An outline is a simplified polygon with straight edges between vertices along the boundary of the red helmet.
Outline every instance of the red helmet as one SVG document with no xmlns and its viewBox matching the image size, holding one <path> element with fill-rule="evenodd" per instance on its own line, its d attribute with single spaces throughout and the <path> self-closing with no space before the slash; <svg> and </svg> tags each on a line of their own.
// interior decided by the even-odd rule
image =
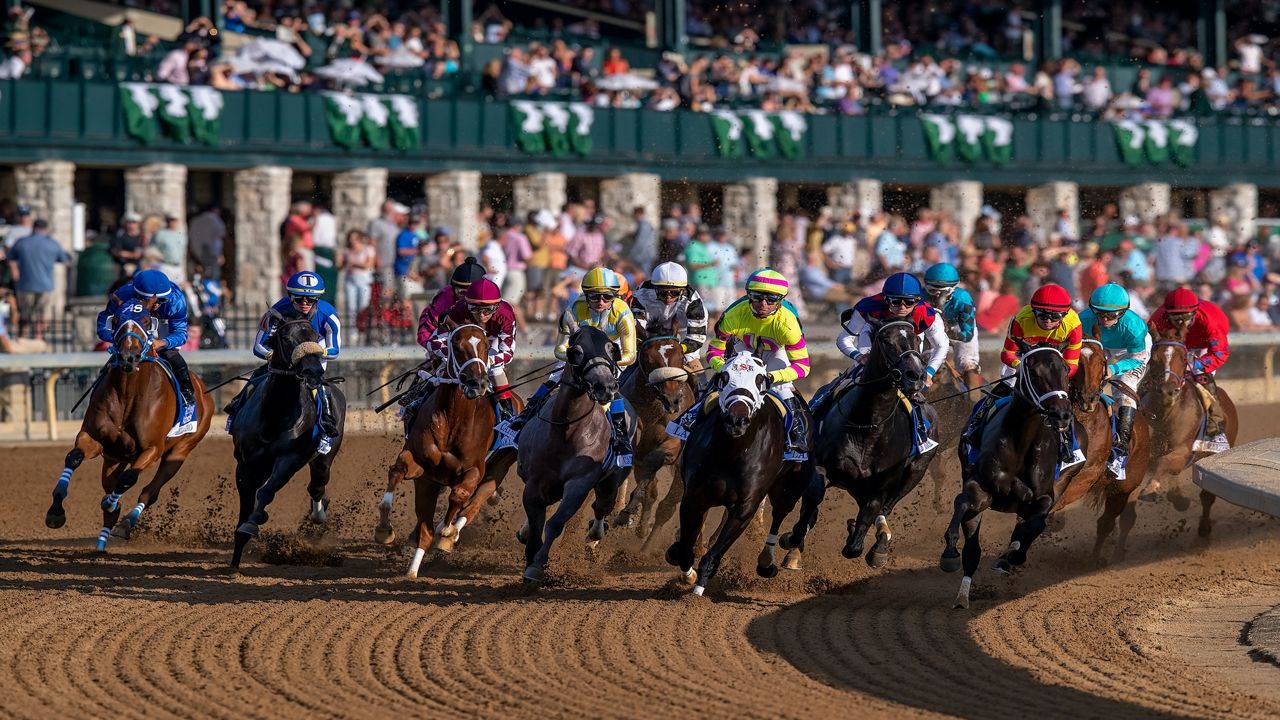
<svg viewBox="0 0 1280 720">
<path fill-rule="evenodd" d="M 1047 310 L 1057 312 L 1066 312 L 1071 309 L 1071 299 L 1067 290 L 1060 285 L 1052 284 L 1046 284 L 1036 290 L 1031 299 L 1030 304 L 1033 309 Z"/>
<path fill-rule="evenodd" d="M 467 288 L 465 299 L 468 304 L 487 305 L 493 305 L 502 301 L 501 293 L 497 285 L 491 280 L 483 277 L 475 281 Z"/>
<path fill-rule="evenodd" d="M 1185 288 L 1176 288 L 1167 294 L 1163 304 L 1167 311 L 1172 313 L 1193 312 L 1198 308 L 1199 300 L 1195 294 L 1190 290 Z"/>
</svg>

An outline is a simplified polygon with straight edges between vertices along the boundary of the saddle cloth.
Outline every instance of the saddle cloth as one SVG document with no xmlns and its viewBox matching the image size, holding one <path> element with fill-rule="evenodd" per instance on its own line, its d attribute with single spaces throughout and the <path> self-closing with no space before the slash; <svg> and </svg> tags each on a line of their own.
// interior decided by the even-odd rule
<svg viewBox="0 0 1280 720">
<path fill-rule="evenodd" d="M 196 415 L 197 407 L 194 403 L 190 404 L 186 403 L 182 396 L 175 373 L 166 362 L 158 358 L 147 358 L 147 361 L 156 362 L 162 369 L 176 398 L 177 409 L 174 424 L 167 434 L 167 437 L 174 438 L 179 437 L 193 433 L 197 430 L 198 422 Z"/>
<path fill-rule="evenodd" d="M 680 417 L 668 423 L 665 429 L 667 434 L 679 440 L 684 441 L 688 439 L 692 425 L 710 410 L 717 406 L 720 394 L 719 390 L 712 390 L 706 395 L 701 403 L 696 403 Z M 763 396 L 768 400 L 768 404 L 787 422 L 787 431 L 790 432 L 791 419 L 783 400 L 771 391 L 767 391 Z"/>
</svg>

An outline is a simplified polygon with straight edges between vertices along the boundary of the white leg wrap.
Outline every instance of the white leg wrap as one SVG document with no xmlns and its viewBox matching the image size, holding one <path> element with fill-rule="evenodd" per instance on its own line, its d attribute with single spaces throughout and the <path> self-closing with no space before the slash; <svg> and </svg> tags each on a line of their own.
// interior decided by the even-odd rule
<svg viewBox="0 0 1280 720">
<path fill-rule="evenodd" d="M 419 568 L 425 554 L 425 550 L 422 548 L 416 548 L 408 570 L 407 576 L 413 578 L 417 577 Z"/>
</svg>

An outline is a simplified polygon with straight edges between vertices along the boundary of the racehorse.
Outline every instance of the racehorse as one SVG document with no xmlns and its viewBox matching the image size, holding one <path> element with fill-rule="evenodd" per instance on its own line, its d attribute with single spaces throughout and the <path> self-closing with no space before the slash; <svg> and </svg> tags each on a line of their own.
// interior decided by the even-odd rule
<svg viewBox="0 0 1280 720">
<path fill-rule="evenodd" d="M 1176 476 L 1197 460 L 1207 457 L 1210 453 L 1192 451 L 1192 446 L 1205 422 L 1205 408 L 1200 397 L 1201 390 L 1187 378 L 1188 349 L 1178 337 L 1163 337 L 1154 343 L 1147 373 L 1140 388 L 1140 417 L 1145 417 L 1152 427 L 1151 456 L 1154 460 L 1150 485 L 1153 490 L 1159 487 L 1162 481 Z M 1220 386 L 1216 393 L 1225 419 L 1227 439 L 1234 447 L 1239 427 L 1236 407 L 1225 391 Z M 1198 529 L 1200 537 L 1207 537 L 1211 532 L 1210 508 L 1217 497 L 1202 489 L 1200 495 L 1202 511 Z M 1186 510 L 1190 502 L 1174 491 L 1169 491 L 1170 500 L 1178 510 Z"/>
<path fill-rule="evenodd" d="M 516 535 L 525 548 L 526 567 L 523 574 L 524 581 L 537 584 L 543 580 L 552 545 L 592 491 L 596 494 L 592 506 L 594 516 L 587 529 L 588 546 L 594 548 L 608 531 L 607 515 L 613 511 L 619 487 L 631 469 L 614 467 L 610 450 L 611 424 L 603 405 L 609 403 L 618 391 L 618 367 L 621 350 L 603 331 L 589 326 L 578 329 L 570 338 L 563 378 L 558 390 L 522 430 L 517 455 L 517 472 L 525 483 L 522 500 L 527 519 Z M 557 502 L 561 503 L 549 519 L 547 507 Z"/>
<path fill-rule="evenodd" d="M 486 454 L 493 443 L 496 410 L 490 396 L 494 388 L 488 365 L 489 342 L 483 327 L 473 324 L 457 324 L 447 318 L 440 328 L 449 333 L 445 370 L 439 381 L 442 385 L 425 400 L 417 413 L 403 447 L 388 473 L 388 489 L 380 506 L 381 518 L 378 531 L 392 534 L 389 517 L 394 489 L 403 478 L 413 479 L 415 489 L 416 541 L 408 576 L 416 577 L 426 550 L 431 547 L 445 553 L 451 552 L 465 526 L 474 520 L 481 507 L 496 490 L 497 481 L 485 477 Z M 438 496 L 443 488 L 450 488 L 448 507 L 440 524 L 433 525 Z"/>
<path fill-rule="evenodd" d="M 934 448 L 915 455 L 915 424 L 906 399 L 922 390 L 927 375 L 913 323 L 903 320 L 869 320 L 874 337 L 867 361 L 848 392 L 839 398 L 819 417 L 815 460 L 830 485 L 845 489 L 859 504 L 857 518 L 847 521 L 848 537 L 841 554 L 850 559 L 863 555 L 866 531 L 874 524 L 877 540 L 866 557 L 867 565 L 879 569 L 888 559 L 892 535 L 887 519 L 896 504 L 917 486 L 938 449 Z M 926 405 L 920 409 L 936 425 L 934 410 Z M 791 535 L 787 544 L 794 545 L 804 539 Z M 801 517 L 808 517 L 809 502 L 807 498 Z"/>
<path fill-rule="evenodd" d="M 1128 535 L 1136 521 L 1136 510 L 1131 496 L 1143 482 L 1150 460 L 1150 425 L 1140 416 L 1135 419 L 1123 481 L 1106 470 L 1113 439 L 1111 415 L 1102 395 L 1107 380 L 1105 352 L 1098 338 L 1086 336 L 1083 341 L 1078 370 L 1070 379 L 1068 392 L 1072 402 L 1076 436 L 1087 460 L 1064 471 L 1055 484 L 1055 501 L 1048 522 L 1053 525 L 1058 513 L 1088 494 L 1103 507 L 1097 522 L 1097 536 L 1093 553 L 1095 560 L 1101 560 L 1101 550 L 1106 539 L 1120 520 L 1120 533 L 1115 553 L 1116 560 L 1123 559 Z"/>
<path fill-rule="evenodd" d="M 654 532 L 673 516 L 683 491 L 683 482 L 677 462 L 684 443 L 666 432 L 667 423 L 677 418 L 692 405 L 695 399 L 688 372 L 684 368 L 684 353 L 681 342 L 674 334 L 646 338 L 640 345 L 636 370 L 622 383 L 621 394 L 635 407 L 639 426 L 634 462 L 635 486 L 626 505 L 614 521 L 620 527 L 637 526 L 637 534 L 643 537 L 648 530 L 650 542 Z M 656 476 L 659 470 L 669 465 L 672 469 L 672 482 L 660 505 L 657 501 L 658 490 Z M 641 515 L 637 524 L 634 517 L 637 512 Z"/>
<path fill-rule="evenodd" d="M 236 416 L 231 431 L 236 461 L 236 484 L 239 496 L 239 513 L 231 566 L 239 567 L 244 548 L 268 519 L 267 507 L 279 491 L 304 466 L 310 466 L 310 482 L 307 489 L 311 499 L 308 520 L 319 525 L 327 522 L 328 499 L 325 492 L 333 462 L 340 449 L 346 409 L 345 396 L 336 385 L 339 379 L 324 379 L 323 350 L 318 333 L 307 319 L 299 318 L 287 319 L 276 312 L 276 330 L 266 342 L 272 351 L 268 364 L 268 373 L 257 388 L 251 390 Z M 316 397 L 324 385 L 328 385 L 338 432 L 331 440 L 331 450 L 326 454 L 318 454 L 318 410 Z"/>
<path fill-rule="evenodd" d="M 168 437 L 178 410 L 178 396 L 153 348 L 158 325 L 140 303 L 122 308 L 114 328 L 111 360 L 93 389 L 74 447 L 67 455 L 45 521 L 48 528 L 61 528 L 67 520 L 63 505 L 73 473 L 85 460 L 103 456 L 102 485 L 106 494 L 102 500 L 103 526 L 95 545 L 99 551 L 105 551 L 109 535 L 128 540 L 144 509 L 157 501 L 161 488 L 175 476 L 193 449 L 208 432 L 213 412 L 212 400 L 203 392 L 204 384 L 194 373 L 191 378 L 196 397 L 196 430 L 177 437 Z M 140 492 L 139 501 L 125 517 L 120 519 L 120 497 L 136 484 L 140 474 L 159 462 L 159 466 L 151 482 Z"/>
<path fill-rule="evenodd" d="M 961 458 L 964 475 L 963 491 L 956 496 L 953 516 L 944 536 L 946 545 L 940 560 L 940 568 L 950 573 L 961 568 L 961 554 L 956 548 L 960 526 L 964 529 L 963 579 L 954 606 L 967 609 L 971 582 L 981 558 L 979 533 L 985 509 L 1018 514 L 1008 548 L 995 563 L 995 570 L 1004 573 L 1024 564 L 1032 543 L 1044 531 L 1048 514 L 1053 505 L 1059 437 L 1074 421 L 1068 391 L 1068 370 L 1061 346 L 1043 345 L 1033 347 L 1015 338 L 1021 359 L 1016 372 L 1014 393 L 1005 404 L 995 407 L 979 438 L 979 462 L 971 465 Z"/>
<path fill-rule="evenodd" d="M 961 373 L 955 366 L 952 359 L 948 358 L 935 376 L 931 385 L 924 393 L 924 397 L 936 414 L 937 420 L 934 431 L 934 438 L 938 444 L 935 455 L 939 460 L 930 463 L 926 474 L 933 484 L 933 503 L 938 507 L 950 506 L 955 482 L 949 467 L 940 460 L 957 447 L 973 405 L 982 396 L 976 386 L 981 385 L 981 377 L 975 373 Z M 970 381 L 976 384 L 970 387 Z"/>
<path fill-rule="evenodd" d="M 773 401 L 767 394 L 768 374 L 765 362 L 744 350 L 727 363 L 717 382 L 721 384 L 716 405 L 692 426 L 680 467 L 685 485 L 679 508 L 679 530 L 675 542 L 667 549 L 666 560 L 678 568 L 686 581 L 694 583 L 693 594 L 701 595 L 717 571 L 722 558 L 752 520 L 764 499 L 768 496 L 772 510 L 772 523 L 757 562 L 757 574 L 768 579 L 779 572 L 773 556 L 780 526 L 815 476 L 812 461 L 784 462 L 783 455 L 787 432 L 782 409 L 764 407 Z M 716 506 L 727 508 L 717 535 L 694 572 L 695 548 L 709 509 Z"/>
</svg>

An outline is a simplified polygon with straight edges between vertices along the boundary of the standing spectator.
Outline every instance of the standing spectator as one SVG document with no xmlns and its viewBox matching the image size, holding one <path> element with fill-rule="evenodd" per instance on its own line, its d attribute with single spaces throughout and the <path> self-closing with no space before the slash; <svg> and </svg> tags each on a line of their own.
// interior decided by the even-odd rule
<svg viewBox="0 0 1280 720">
<path fill-rule="evenodd" d="M 1126 236 L 1122 238 L 1108 268 L 1110 273 L 1114 277 L 1119 277 L 1124 273 L 1128 273 L 1134 284 L 1144 284 L 1150 280 L 1150 266 L 1143 252 L 1137 248 L 1134 239 Z"/>
<path fill-rule="evenodd" d="M 1242 74 L 1259 74 L 1262 70 L 1263 49 L 1258 41 L 1266 42 L 1265 36 L 1253 35 L 1248 35 L 1237 40 L 1235 44 L 1235 48 L 1240 57 L 1239 69 Z"/>
<path fill-rule="evenodd" d="M 900 240 L 899 234 L 894 231 L 885 213 L 879 211 L 871 219 L 868 229 L 868 237 L 874 237 L 874 251 L 881 271 L 885 276 L 905 269 L 907 245 Z M 899 226 L 898 230 L 905 234 L 905 228 Z"/>
<path fill-rule="evenodd" d="M 408 216 L 406 226 L 398 231 L 395 243 L 395 255 L 393 265 L 396 281 L 397 295 L 399 300 L 406 301 L 415 295 L 420 294 L 424 291 L 425 278 L 421 272 L 413 274 L 419 277 L 410 277 L 410 271 L 413 267 L 415 259 L 419 254 L 419 239 L 416 231 L 420 221 L 420 216 Z"/>
<path fill-rule="evenodd" d="M 367 234 L 375 250 L 377 258 L 377 282 L 381 284 L 384 293 L 391 292 L 396 275 L 394 268 L 397 257 L 397 239 L 401 230 L 401 225 L 410 208 L 388 199 L 383 205 L 381 216 L 371 221 L 368 226 Z"/>
<path fill-rule="evenodd" d="M 685 265 L 690 273 L 690 280 L 696 292 L 705 299 L 710 295 L 715 295 L 719 279 L 719 272 L 713 252 L 711 234 L 707 226 L 701 226 L 694 237 L 685 249 Z M 717 310 L 724 310 L 717 306 Z"/>
<path fill-rule="evenodd" d="M 569 261 L 575 272 L 585 273 L 591 269 L 600 265 L 604 257 L 605 243 L 604 235 L 600 232 L 601 218 L 597 216 L 588 219 L 584 228 L 577 231 L 568 243 L 566 250 L 569 257 Z"/>
<path fill-rule="evenodd" d="M 635 222 L 635 229 L 626 254 L 629 259 L 639 267 L 647 271 L 657 264 L 659 253 L 658 239 L 652 222 L 646 218 L 644 206 L 636 206 L 633 210 L 633 218 Z"/>
<path fill-rule="evenodd" d="M 604 76 L 623 74 L 630 72 L 630 67 L 628 62 L 622 56 L 621 50 L 615 47 L 609 49 L 602 67 L 602 72 Z"/>
<path fill-rule="evenodd" d="M 164 218 L 165 226 L 156 232 L 149 245 L 149 249 L 154 248 L 159 254 L 160 269 L 172 280 L 180 285 L 187 281 L 187 271 L 186 262 L 188 254 L 188 237 L 179 227 L 179 219 L 174 213 L 166 213 Z"/>
<path fill-rule="evenodd" d="M 315 270 L 322 278 L 326 287 L 324 298 L 327 302 L 337 304 L 338 270 L 336 265 L 338 250 L 338 230 L 336 217 L 322 204 L 315 204 L 312 209 L 310 230 L 315 258 Z"/>
<path fill-rule="evenodd" d="M 8 260 L 18 299 L 19 334 L 43 340 L 48 321 L 49 297 L 54 290 L 54 270 L 58 263 L 69 264 L 72 259 L 59 243 L 47 234 L 47 222 L 41 217 L 34 221 L 32 234 L 18 241 L 8 254 Z"/>
<path fill-rule="evenodd" d="M 713 307 L 707 308 L 709 312 L 722 312 L 733 302 L 738 288 L 737 281 L 737 268 L 740 257 L 739 251 L 729 237 L 727 231 L 722 225 L 714 229 L 711 247 L 717 270 L 717 283 L 713 294 Z"/>
<path fill-rule="evenodd" d="M 501 92 L 510 95 L 522 95 L 528 90 L 530 83 L 530 68 L 523 50 L 516 47 L 507 50 L 498 81 Z"/>
<path fill-rule="evenodd" d="M 22 204 L 17 207 L 18 219 L 18 223 L 9 228 L 4 240 L 4 245 L 6 249 L 10 249 L 22 238 L 32 233 L 32 225 L 34 221 L 34 215 L 30 206 L 26 204 Z"/>
<path fill-rule="evenodd" d="M 1080 262 L 1083 266 L 1080 271 L 1078 283 L 1078 298 L 1090 298 L 1093 291 L 1110 281 L 1110 276 L 1108 268 L 1111 258 L 1111 251 L 1102 251 L 1096 242 L 1088 242 L 1082 247 L 1080 255 Z"/>
<path fill-rule="evenodd" d="M 220 214 L 220 208 L 215 205 L 210 205 L 189 223 L 188 231 L 190 252 L 197 265 L 197 270 L 205 279 L 221 280 L 223 267 L 225 263 L 224 250 L 227 228 Z"/>
<path fill-rule="evenodd" d="M 837 284 L 848 284 L 852 279 L 852 270 L 857 253 L 856 226 L 851 222 L 844 222 L 838 232 L 833 233 L 821 247 L 830 279 Z"/>
<path fill-rule="evenodd" d="M 478 257 L 480 263 L 485 269 L 485 275 L 500 288 L 504 285 L 508 269 L 506 255 L 500 242 L 490 229 L 490 225 L 485 224 L 479 228 L 477 241 L 479 246 Z"/>
<path fill-rule="evenodd" d="M 312 205 L 306 201 L 298 201 L 293 203 L 290 209 L 290 213 L 281 226 L 281 242 L 287 247 L 295 236 L 300 239 L 304 248 L 309 251 L 314 248 L 314 241 L 312 236 L 311 225 Z"/>
<path fill-rule="evenodd" d="M 143 241 L 141 229 L 141 218 L 137 213 L 127 212 L 123 218 L 123 225 L 113 236 L 109 244 L 109 252 L 119 267 L 119 277 L 131 277 L 137 270 L 143 254 Z"/>
<path fill-rule="evenodd" d="M 359 230 L 353 229 L 347 232 L 346 247 L 337 263 L 344 274 L 344 310 L 348 318 L 348 322 L 353 322 L 359 313 L 370 304 L 374 269 L 377 263 L 376 252 L 365 235 Z"/>
<path fill-rule="evenodd" d="M 515 218 L 507 218 L 501 241 L 502 248 L 507 264 L 507 273 L 501 288 L 504 299 L 509 303 L 515 312 L 517 322 L 522 330 L 526 329 L 522 304 L 528 285 L 528 263 L 534 253 L 529 239 Z"/>
<path fill-rule="evenodd" d="M 1100 112 L 1108 106 L 1113 96 L 1113 92 L 1109 81 L 1106 75 L 1106 68 L 1100 65 L 1094 68 L 1091 78 L 1084 82 L 1082 92 L 1082 99 L 1086 108 L 1095 112 Z"/>
<path fill-rule="evenodd" d="M 1076 95 L 1081 89 L 1076 79 L 1080 67 L 1074 60 L 1066 59 L 1060 62 L 1059 67 L 1053 78 L 1053 91 L 1058 108 L 1066 110 L 1071 108 L 1074 104 Z"/>
<path fill-rule="evenodd" d="M 190 37 L 185 40 L 182 45 L 170 51 L 161 62 L 156 72 L 156 79 L 160 82 L 178 85 L 190 85 L 189 65 L 192 54 L 201 46 L 196 38 Z"/>
<path fill-rule="evenodd" d="M 1198 254 L 1198 243 L 1187 238 L 1187 227 L 1181 223 L 1172 223 L 1165 234 L 1157 239 L 1152 254 L 1157 293 L 1162 296 L 1171 290 L 1189 283 L 1195 273 L 1194 263 Z"/>
</svg>

